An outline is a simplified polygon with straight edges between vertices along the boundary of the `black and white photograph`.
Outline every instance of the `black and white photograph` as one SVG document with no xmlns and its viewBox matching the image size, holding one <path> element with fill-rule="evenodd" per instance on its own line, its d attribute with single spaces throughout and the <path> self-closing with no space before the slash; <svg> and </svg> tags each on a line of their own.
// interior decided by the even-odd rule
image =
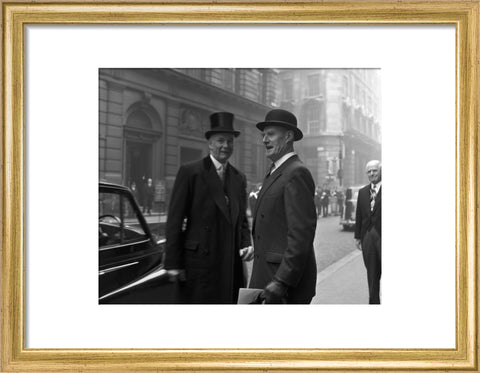
<svg viewBox="0 0 480 373">
<path fill-rule="evenodd" d="M 476 33 L 478 1 L 473 4 L 359 3 L 358 7 L 339 3 L 220 4 L 51 4 L 5 5 L 5 100 L 4 174 L 5 232 L 2 322 L 8 328 L 3 348 L 9 370 L 113 370 L 144 371 L 199 370 L 473 369 L 476 334 L 476 236 L 474 214 L 477 156 L 476 85 L 478 81 Z"/>
<path fill-rule="evenodd" d="M 101 68 L 98 72 L 99 94 L 99 164 L 99 227 L 99 304 L 381 304 L 381 232 L 382 149 L 381 68 Z"/>
</svg>

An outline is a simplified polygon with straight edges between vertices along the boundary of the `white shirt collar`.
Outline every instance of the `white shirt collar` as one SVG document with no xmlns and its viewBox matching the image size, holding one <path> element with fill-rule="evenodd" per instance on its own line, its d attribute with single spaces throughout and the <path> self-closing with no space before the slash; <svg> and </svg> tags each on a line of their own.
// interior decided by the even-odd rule
<svg viewBox="0 0 480 373">
<path fill-rule="evenodd" d="M 274 163 L 275 167 L 271 170 L 270 174 L 271 174 L 277 170 L 275 169 L 277 169 L 290 158 L 297 154 L 294 152 L 289 152 L 276 161 Z"/>
<path fill-rule="evenodd" d="M 228 162 L 227 162 L 224 164 L 221 163 L 217 160 L 210 154 L 210 157 L 217 171 L 221 166 L 224 166 L 225 168 L 225 170 L 228 164 Z"/>
<path fill-rule="evenodd" d="M 380 190 L 382 182 L 380 181 L 376 184 L 371 184 L 371 188 L 372 186 L 378 194 L 379 189 Z"/>
</svg>

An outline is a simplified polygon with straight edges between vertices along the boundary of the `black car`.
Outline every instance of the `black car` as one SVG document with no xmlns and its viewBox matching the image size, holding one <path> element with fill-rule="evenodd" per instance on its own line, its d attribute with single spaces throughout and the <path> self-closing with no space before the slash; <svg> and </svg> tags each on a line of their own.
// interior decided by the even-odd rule
<svg viewBox="0 0 480 373">
<path fill-rule="evenodd" d="M 364 186 L 353 186 L 348 188 L 347 189 L 345 195 L 345 203 L 344 207 L 343 214 L 340 218 L 340 224 L 343 228 L 344 231 L 353 230 L 355 227 L 356 212 L 356 208 L 359 190 Z"/>
<path fill-rule="evenodd" d="M 169 282 L 166 271 L 163 267 L 163 262 L 165 246 L 165 239 L 152 233 L 130 189 L 124 186 L 100 182 L 99 187 L 99 304 L 144 304 L 175 303 L 173 288 L 173 284 Z"/>
</svg>

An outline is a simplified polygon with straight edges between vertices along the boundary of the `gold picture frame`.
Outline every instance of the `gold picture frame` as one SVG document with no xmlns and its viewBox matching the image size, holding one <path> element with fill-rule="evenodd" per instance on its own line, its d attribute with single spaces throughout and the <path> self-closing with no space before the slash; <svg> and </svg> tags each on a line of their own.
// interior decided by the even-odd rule
<svg viewBox="0 0 480 373">
<path fill-rule="evenodd" d="M 299 2 L 197 2 L 129 3 L 125 2 L 69 3 L 15 1 L 2 3 L 3 60 L 2 193 L 2 212 L 1 371 L 101 371 L 282 370 L 478 370 L 478 185 L 479 31 L 479 0 L 471 1 L 403 1 Z M 456 26 L 456 181 L 456 348 L 450 349 L 185 349 L 178 350 L 104 349 L 27 349 L 24 345 L 24 300 L 25 190 L 25 129 L 24 27 L 28 24 L 242 24 L 246 23 L 265 24 L 304 23 L 313 24 L 448 24 Z"/>
</svg>

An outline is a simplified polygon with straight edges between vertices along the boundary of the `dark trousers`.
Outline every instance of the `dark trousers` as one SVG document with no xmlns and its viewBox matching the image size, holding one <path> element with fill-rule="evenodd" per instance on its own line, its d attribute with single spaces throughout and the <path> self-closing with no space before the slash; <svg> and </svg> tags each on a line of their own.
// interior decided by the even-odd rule
<svg viewBox="0 0 480 373">
<path fill-rule="evenodd" d="M 341 216 L 343 217 L 344 210 L 344 206 L 343 202 L 340 203 L 339 201 L 338 205 L 340 217 Z"/>
<path fill-rule="evenodd" d="M 363 238 L 362 243 L 362 251 L 364 262 L 366 267 L 369 291 L 369 304 L 380 304 L 380 289 L 381 267 L 381 238 L 375 228 L 373 228 L 367 232 Z"/>
<path fill-rule="evenodd" d="M 328 204 L 326 205 L 322 205 L 323 216 L 325 217 L 328 216 Z"/>
</svg>

